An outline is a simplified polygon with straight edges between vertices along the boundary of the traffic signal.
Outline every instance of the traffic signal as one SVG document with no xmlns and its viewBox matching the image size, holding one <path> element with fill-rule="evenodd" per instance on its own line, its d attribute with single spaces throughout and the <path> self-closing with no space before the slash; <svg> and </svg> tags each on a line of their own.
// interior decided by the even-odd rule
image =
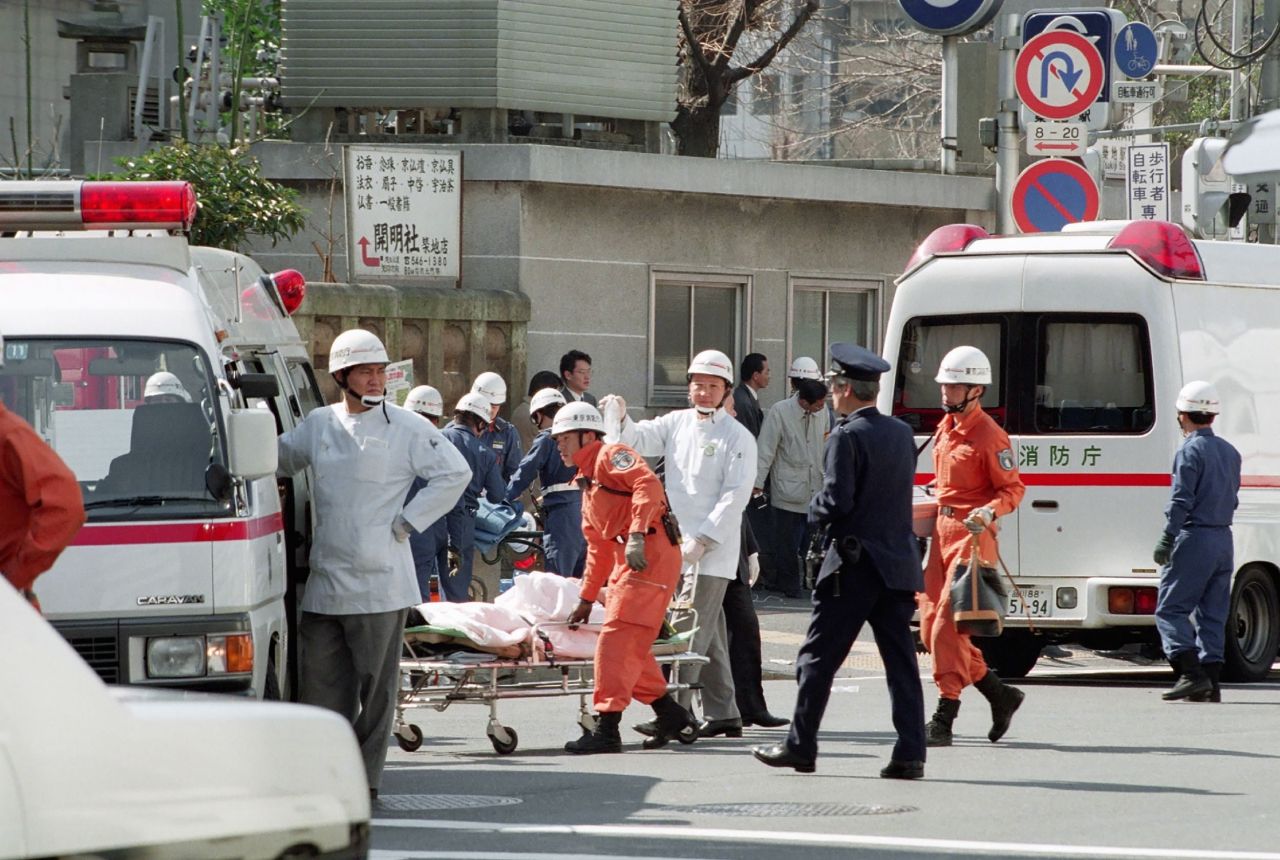
<svg viewBox="0 0 1280 860">
<path fill-rule="evenodd" d="M 1235 189 L 1238 185 L 1222 166 L 1222 157 L 1229 142 L 1224 138 L 1196 138 L 1182 156 L 1182 225 L 1201 238 L 1218 239 L 1229 238 L 1230 230 L 1238 225 L 1247 211 L 1251 199 L 1249 194 Z"/>
</svg>

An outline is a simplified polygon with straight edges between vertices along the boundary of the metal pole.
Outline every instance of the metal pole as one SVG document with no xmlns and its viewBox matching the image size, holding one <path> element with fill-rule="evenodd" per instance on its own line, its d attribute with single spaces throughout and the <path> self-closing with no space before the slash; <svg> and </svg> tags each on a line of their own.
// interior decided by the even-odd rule
<svg viewBox="0 0 1280 860">
<path fill-rule="evenodd" d="M 1248 84 L 1249 79 L 1245 69 L 1235 69 L 1231 71 L 1230 82 L 1231 89 L 1229 119 L 1238 120 L 1249 118 Z M 1241 0 L 1232 0 L 1232 50 L 1238 54 L 1243 50 L 1246 30 L 1252 26 L 1252 21 L 1248 19 L 1251 4 L 1246 3 Z"/>
<path fill-rule="evenodd" d="M 958 144 L 958 36 L 944 36 L 942 40 L 942 82 L 940 170 L 942 174 L 951 175 L 956 174 L 956 152 Z"/>
<path fill-rule="evenodd" d="M 1018 102 L 1015 83 L 1015 65 L 1020 27 L 1020 17 L 1017 13 L 1001 15 L 997 20 L 996 37 L 999 50 L 996 179 L 998 201 L 997 224 L 999 233 L 1009 235 L 1017 232 L 1012 216 L 1011 202 L 1013 186 L 1019 167 L 1018 134 Z"/>
</svg>

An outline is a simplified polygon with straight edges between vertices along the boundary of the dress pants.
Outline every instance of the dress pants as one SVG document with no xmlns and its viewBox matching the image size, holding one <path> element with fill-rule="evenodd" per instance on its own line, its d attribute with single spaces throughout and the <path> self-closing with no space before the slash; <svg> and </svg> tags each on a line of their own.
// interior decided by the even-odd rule
<svg viewBox="0 0 1280 860">
<path fill-rule="evenodd" d="M 774 589 L 787 594 L 792 594 L 801 590 L 803 585 L 801 558 L 806 549 L 804 542 L 807 531 L 807 514 L 783 510 L 775 507 L 772 511 L 773 525 L 773 544 L 775 556 L 775 570 Z"/>
<path fill-rule="evenodd" d="M 735 719 L 740 716 L 735 699 L 734 685 L 729 656 L 723 606 L 725 591 L 731 580 L 715 576 L 701 575 L 696 577 L 696 592 L 693 600 L 697 627 L 692 639 L 691 650 L 708 657 L 710 661 L 704 666 L 695 665 L 680 667 L 680 681 L 688 683 L 702 682 L 703 717 L 710 720 Z M 694 582 L 695 575 L 690 568 L 683 571 L 683 583 L 680 594 L 680 602 L 684 602 Z M 694 622 L 692 613 L 679 613 L 673 623 L 677 630 L 686 632 Z M 687 709 L 691 707 L 692 691 L 685 690 L 678 694 L 678 701 Z"/>
<path fill-rule="evenodd" d="M 759 623 L 749 586 L 739 578 L 728 583 L 724 594 L 723 607 L 736 703 L 740 714 L 745 717 L 759 716 L 767 711 L 762 685 L 762 652 Z"/>
</svg>

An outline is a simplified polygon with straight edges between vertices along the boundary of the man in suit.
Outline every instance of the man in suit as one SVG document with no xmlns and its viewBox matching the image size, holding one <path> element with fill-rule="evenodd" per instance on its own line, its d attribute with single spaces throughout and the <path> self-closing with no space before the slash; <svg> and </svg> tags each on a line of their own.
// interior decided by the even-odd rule
<svg viewBox="0 0 1280 860">
<path fill-rule="evenodd" d="M 758 395 L 770 384 L 771 374 L 767 357 L 759 353 L 750 353 L 740 363 L 740 377 L 742 381 L 734 388 L 732 400 L 736 419 L 758 439 L 763 425 L 764 413 Z M 766 492 L 754 497 L 748 504 L 746 516 L 757 542 L 761 585 L 762 589 L 772 588 L 775 583 L 776 576 L 773 534 L 774 524 L 767 493 L 768 487 L 766 482 Z"/>
<path fill-rule="evenodd" d="M 574 349 L 561 356 L 559 368 L 561 382 L 559 390 L 568 404 L 576 401 L 585 402 L 593 406 L 597 405 L 597 398 L 588 391 L 591 382 L 592 362 L 590 355 L 582 351 Z"/>
<path fill-rule="evenodd" d="M 826 550 L 813 595 L 813 612 L 808 633 L 797 658 L 798 695 L 791 728 L 785 743 L 756 747 L 752 754 L 766 764 L 807 773 L 815 771 L 817 734 L 836 671 L 846 658 L 864 623 L 870 623 L 885 668 L 897 738 L 889 763 L 879 773 L 884 778 L 915 779 L 923 777 L 926 752 L 923 695 L 910 621 L 915 608 L 915 594 L 923 585 L 918 546 L 912 532 L 912 491 L 916 459 L 913 435 L 907 424 L 878 412 L 873 404 L 879 392 L 879 377 L 891 367 L 868 349 L 840 342 L 831 346 L 834 368 L 829 374 L 836 409 L 843 417 L 831 435 L 825 449 L 825 482 L 809 507 L 809 527 L 827 530 Z"/>
</svg>

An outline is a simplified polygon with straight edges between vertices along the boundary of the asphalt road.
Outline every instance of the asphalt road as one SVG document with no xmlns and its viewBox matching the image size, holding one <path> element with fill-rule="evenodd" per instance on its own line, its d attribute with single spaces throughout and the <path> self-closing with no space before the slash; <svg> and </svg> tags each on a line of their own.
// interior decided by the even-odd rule
<svg viewBox="0 0 1280 860">
<path fill-rule="evenodd" d="M 1222 705 L 1162 702 L 1159 694 L 1170 683 L 1168 670 L 1081 651 L 1059 660 L 1043 659 L 1022 686 L 1028 696 L 1007 737 L 995 746 L 984 739 L 990 714 L 979 694 L 967 690 L 951 748 L 932 750 L 923 781 L 899 782 L 876 777 L 893 744 L 887 695 L 872 643 L 860 641 L 836 684 L 823 728 L 817 774 L 772 770 L 751 758 L 750 746 L 782 738 L 784 730 L 748 729 L 744 739 L 711 739 L 645 752 L 628 726 L 649 717 L 648 710 L 634 704 L 624 717 L 625 754 L 582 757 L 564 754 L 562 744 L 576 735 L 577 698 L 529 699 L 499 703 L 499 719 L 519 732 L 519 746 L 512 755 L 497 756 L 485 734 L 487 709 L 472 704 L 410 714 L 428 738 L 419 751 L 409 754 L 393 746 L 374 821 L 372 858 L 531 859 L 645 858 L 1023 857 L 1280 858 L 1280 806 L 1275 785 L 1280 759 L 1280 672 L 1264 683 L 1226 687 Z M 808 620 L 802 603 L 761 606 L 766 665 L 790 679 L 796 646 Z M 790 715 L 795 682 L 771 679 L 765 686 L 772 710 Z M 926 701 L 931 708 L 935 692 L 926 676 Z"/>
</svg>

